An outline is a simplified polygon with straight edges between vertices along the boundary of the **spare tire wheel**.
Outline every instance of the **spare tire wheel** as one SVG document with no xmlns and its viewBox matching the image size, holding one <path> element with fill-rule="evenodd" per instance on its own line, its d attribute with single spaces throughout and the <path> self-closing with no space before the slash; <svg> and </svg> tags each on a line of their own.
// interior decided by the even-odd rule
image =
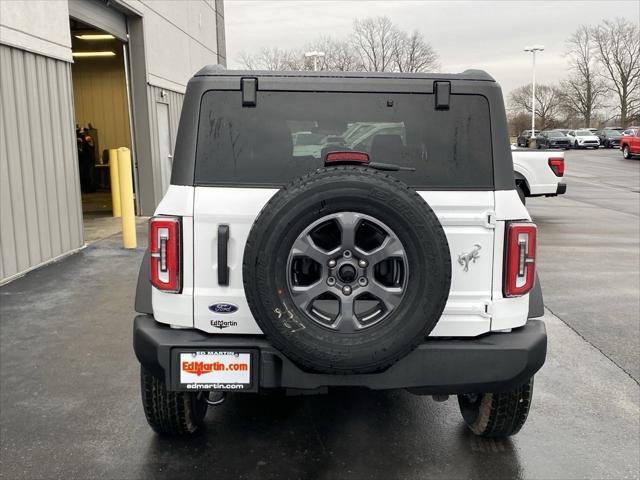
<svg viewBox="0 0 640 480">
<path fill-rule="evenodd" d="M 275 194 L 265 206 L 252 226 L 245 249 L 243 263 L 244 288 L 251 311 L 261 329 L 274 346 L 299 365 L 316 371 L 332 373 L 364 373 L 383 369 L 409 353 L 431 332 L 441 315 L 449 294 L 451 278 L 451 259 L 447 240 L 442 227 L 433 211 L 418 193 L 390 175 L 368 168 L 348 166 L 324 168 L 295 180 Z"/>
</svg>

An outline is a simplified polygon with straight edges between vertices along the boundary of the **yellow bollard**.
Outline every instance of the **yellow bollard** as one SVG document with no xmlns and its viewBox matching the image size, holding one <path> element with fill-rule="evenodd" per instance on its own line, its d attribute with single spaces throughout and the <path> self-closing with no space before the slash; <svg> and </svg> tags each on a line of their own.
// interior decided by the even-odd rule
<svg viewBox="0 0 640 480">
<path fill-rule="evenodd" d="M 137 248 L 136 232 L 132 170 L 130 149 L 122 147 L 117 150 L 120 196 L 123 238 L 123 248 Z"/>
<path fill-rule="evenodd" d="M 120 188 L 119 183 L 117 149 L 109 149 L 109 163 L 110 179 L 112 203 L 112 217 L 120 217 L 121 215 Z"/>
</svg>

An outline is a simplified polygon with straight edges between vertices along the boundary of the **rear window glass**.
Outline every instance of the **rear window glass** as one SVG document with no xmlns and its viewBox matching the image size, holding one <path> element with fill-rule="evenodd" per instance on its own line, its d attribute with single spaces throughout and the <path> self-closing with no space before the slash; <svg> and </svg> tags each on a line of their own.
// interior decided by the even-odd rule
<svg viewBox="0 0 640 480">
<path fill-rule="evenodd" d="M 494 186 L 489 107 L 486 99 L 478 95 L 452 95 L 449 111 L 435 111 L 433 94 L 325 92 L 258 92 L 256 107 L 242 107 L 241 92 L 209 91 L 203 96 L 199 123 L 195 178 L 196 185 L 282 186 L 296 177 L 322 167 L 327 152 L 344 150 L 364 151 L 369 154 L 371 162 L 388 163 L 416 169 L 410 172 L 390 172 L 413 187 L 490 189 Z"/>
</svg>

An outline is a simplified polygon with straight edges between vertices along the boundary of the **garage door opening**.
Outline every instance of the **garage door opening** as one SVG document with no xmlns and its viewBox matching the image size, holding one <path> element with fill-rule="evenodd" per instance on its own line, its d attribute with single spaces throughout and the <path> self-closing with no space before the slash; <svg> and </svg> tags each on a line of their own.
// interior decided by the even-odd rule
<svg viewBox="0 0 640 480">
<path fill-rule="evenodd" d="M 90 242 L 119 232 L 121 227 L 120 219 L 112 217 L 112 206 L 109 167 L 109 149 L 124 147 L 131 149 L 131 137 L 125 47 L 125 43 L 108 33 L 74 19 L 70 19 L 73 59 L 72 74 L 78 160 L 81 184 L 85 242 Z"/>
</svg>

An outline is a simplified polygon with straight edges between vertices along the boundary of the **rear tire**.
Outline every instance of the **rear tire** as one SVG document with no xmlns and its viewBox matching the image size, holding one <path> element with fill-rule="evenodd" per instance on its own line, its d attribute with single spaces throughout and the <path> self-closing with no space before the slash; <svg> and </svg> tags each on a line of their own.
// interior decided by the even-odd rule
<svg viewBox="0 0 640 480">
<path fill-rule="evenodd" d="M 510 391 L 498 393 L 488 393 L 473 395 L 458 395 L 459 406 L 463 417 L 470 430 L 478 436 L 491 437 L 506 437 L 518 433 L 526 421 L 531 403 L 533 388 L 533 377 L 524 384 Z"/>
<path fill-rule="evenodd" d="M 579 148 L 578 142 L 576 140 L 574 143 L 574 148 L 577 149 Z"/>
<path fill-rule="evenodd" d="M 622 150 L 623 154 L 623 157 L 626 159 L 631 159 L 631 155 L 630 153 L 629 146 L 627 145 L 625 145 Z"/>
<path fill-rule="evenodd" d="M 193 393 L 189 392 L 175 392 L 167 391 L 164 381 L 153 375 L 143 367 L 141 367 L 141 385 L 142 403 L 147 421 L 153 430 L 161 435 L 174 436 L 195 434 L 201 428 L 207 411 L 206 392 Z"/>
</svg>

